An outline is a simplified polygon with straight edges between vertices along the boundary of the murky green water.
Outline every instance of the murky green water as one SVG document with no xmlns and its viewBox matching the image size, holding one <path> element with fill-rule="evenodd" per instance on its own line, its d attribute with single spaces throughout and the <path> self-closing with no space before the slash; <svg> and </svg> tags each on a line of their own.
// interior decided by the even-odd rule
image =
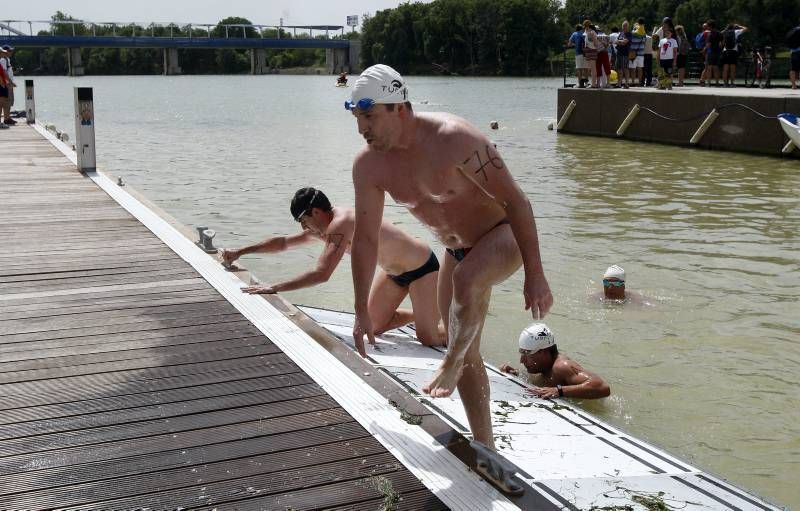
<svg viewBox="0 0 800 511">
<path fill-rule="evenodd" d="M 534 205 L 545 267 L 557 303 L 547 321 L 556 334 L 560 348 L 611 382 L 612 398 L 583 405 L 592 412 L 699 465 L 782 504 L 800 508 L 800 396 L 798 372 L 800 365 L 800 234 L 800 162 L 556 134 L 545 129 L 554 116 L 558 79 L 458 79 L 423 77 L 409 80 L 416 110 L 447 110 L 466 117 L 488 132 Z M 352 204 L 350 164 L 361 143 L 353 119 L 341 106 L 349 89 L 336 89 L 330 77 L 212 77 L 36 78 L 38 117 L 72 133 L 72 86 L 95 86 L 98 165 L 124 178 L 184 223 L 216 228 L 221 246 L 241 245 L 271 235 L 296 231 L 287 209 L 294 190 L 307 185 L 321 187 L 337 204 Z M 523 308 L 520 272 L 494 292 L 482 351 L 494 363 L 516 359 L 516 337 L 530 320 Z M 599 290 L 603 269 L 615 263 L 626 267 L 629 288 L 645 295 L 653 305 L 641 307 L 606 305 L 588 300 L 588 294 Z M 352 311 L 351 273 L 346 261 L 326 286 L 285 294 L 294 302 Z M 243 262 L 268 283 L 305 269 L 317 258 L 317 246 L 283 256 L 247 257 Z M 422 238 L 432 238 L 404 209 L 389 204 L 385 215 Z M 488 130 L 489 121 L 499 120 L 500 131 Z"/>
</svg>

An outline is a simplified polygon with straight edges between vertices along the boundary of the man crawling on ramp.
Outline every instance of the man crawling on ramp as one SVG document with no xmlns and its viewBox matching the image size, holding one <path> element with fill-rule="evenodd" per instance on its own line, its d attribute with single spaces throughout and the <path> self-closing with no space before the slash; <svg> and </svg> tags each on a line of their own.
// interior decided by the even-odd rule
<svg viewBox="0 0 800 511">
<path fill-rule="evenodd" d="M 446 345 L 446 336 L 440 328 L 440 317 L 436 303 L 436 289 L 439 266 L 438 258 L 426 244 L 403 231 L 388 221 L 380 221 L 378 235 L 381 243 L 377 259 L 381 270 L 374 280 L 369 295 L 367 311 L 378 332 L 384 332 L 414 321 L 418 340 L 426 345 L 441 346 Z M 323 192 L 310 187 L 298 190 L 293 198 L 290 209 L 293 218 L 302 225 L 303 231 L 299 234 L 269 238 L 255 244 L 238 249 L 223 250 L 223 264 L 229 265 L 245 254 L 281 252 L 314 241 L 322 241 L 325 245 L 316 267 L 287 281 L 265 286 L 261 285 L 242 288 L 244 292 L 268 294 L 304 288 L 326 282 L 338 265 L 345 252 L 349 252 L 355 225 L 354 209 L 333 207 Z M 398 308 L 407 295 L 410 295 L 413 311 Z M 362 356 L 367 356 L 362 339 L 356 339 L 356 345 Z"/>
<path fill-rule="evenodd" d="M 404 79 L 392 68 L 379 64 L 366 69 L 356 82 L 351 98 L 344 105 L 356 118 L 358 130 L 368 144 L 356 157 L 353 167 L 355 194 L 355 228 L 352 251 L 356 322 L 353 336 L 359 340 L 365 336 L 373 344 L 376 327 L 372 321 L 368 305 L 369 288 L 379 255 L 381 224 L 385 193 L 404 206 L 436 235 L 447 249 L 438 278 L 438 303 L 448 334 L 448 351 L 432 380 L 422 389 L 433 397 L 446 397 L 458 388 L 473 435 L 477 442 L 478 470 L 508 493 L 519 493 L 523 489 L 512 480 L 513 473 L 495 455 L 489 406 L 490 398 L 488 377 L 480 354 L 480 340 L 492 287 L 508 278 L 522 265 L 526 271 L 523 291 L 526 309 L 531 309 L 534 320 L 543 317 L 551 308 L 553 300 L 541 263 L 537 233 L 531 204 L 517 185 L 491 142 L 475 127 L 463 119 L 444 113 L 413 113 Z"/>
</svg>

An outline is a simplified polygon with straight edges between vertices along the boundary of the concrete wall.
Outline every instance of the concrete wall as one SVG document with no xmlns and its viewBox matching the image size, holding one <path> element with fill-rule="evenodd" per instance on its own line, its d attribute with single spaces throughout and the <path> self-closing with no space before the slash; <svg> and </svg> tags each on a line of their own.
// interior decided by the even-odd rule
<svg viewBox="0 0 800 511">
<path fill-rule="evenodd" d="M 256 75 L 267 74 L 269 71 L 269 69 L 267 61 L 266 50 L 262 49 L 250 49 L 249 51 L 251 63 L 251 74 Z"/>
<path fill-rule="evenodd" d="M 163 75 L 180 75 L 182 72 L 179 62 L 178 52 L 177 48 L 163 48 Z"/>
<path fill-rule="evenodd" d="M 748 106 L 766 116 L 773 116 L 785 112 L 800 113 L 800 97 L 785 97 L 779 90 L 771 97 L 747 97 L 745 89 L 740 96 L 729 95 L 717 96 L 704 91 L 694 94 L 685 92 L 675 93 L 653 91 L 580 89 L 563 88 L 558 91 L 558 120 L 573 99 L 577 105 L 561 132 L 583 134 L 616 138 L 616 131 L 635 103 L 678 121 L 668 121 L 661 119 L 649 112 L 642 110 L 626 130 L 623 138 L 633 140 L 688 146 L 690 139 L 704 119 L 707 113 L 716 108 L 720 115 L 695 147 L 717 150 L 757 153 L 781 156 L 781 150 L 788 140 L 776 119 L 764 119 L 743 107 L 730 105 L 736 103 Z M 800 158 L 800 150 L 796 149 L 791 156 Z"/>
<path fill-rule="evenodd" d="M 67 52 L 68 72 L 69 76 L 84 76 L 84 68 L 82 63 L 81 52 L 81 48 L 68 48 Z"/>
<path fill-rule="evenodd" d="M 350 40 L 349 57 L 350 73 L 359 73 L 362 71 L 360 62 L 360 58 L 362 45 L 360 40 Z"/>
<path fill-rule="evenodd" d="M 350 72 L 350 68 L 348 59 L 349 53 L 347 49 L 326 49 L 326 72 L 329 74 L 338 74 L 342 72 Z"/>
</svg>

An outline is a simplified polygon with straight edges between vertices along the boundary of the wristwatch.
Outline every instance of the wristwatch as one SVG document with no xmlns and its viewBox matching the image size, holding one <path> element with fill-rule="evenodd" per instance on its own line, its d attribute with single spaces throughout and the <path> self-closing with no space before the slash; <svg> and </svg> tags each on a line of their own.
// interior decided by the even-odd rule
<svg viewBox="0 0 800 511">
<path fill-rule="evenodd" d="M 557 387 L 559 397 L 563 397 L 564 396 L 563 389 L 562 385 L 559 384 L 555 386 Z"/>
</svg>

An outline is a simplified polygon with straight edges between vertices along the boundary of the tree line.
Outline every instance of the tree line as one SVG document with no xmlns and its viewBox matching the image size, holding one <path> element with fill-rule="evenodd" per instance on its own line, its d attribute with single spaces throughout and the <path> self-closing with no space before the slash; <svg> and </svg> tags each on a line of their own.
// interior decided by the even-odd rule
<svg viewBox="0 0 800 511">
<path fill-rule="evenodd" d="M 364 20 L 362 31 L 362 64 L 386 63 L 405 73 L 423 73 L 436 72 L 478 75 L 540 75 L 549 73 L 548 59 L 559 55 L 564 42 L 577 24 L 588 18 L 607 30 L 627 19 L 633 21 L 644 16 L 648 30 L 661 23 L 662 17 L 671 17 L 676 25 L 683 24 L 690 36 L 700 32 L 702 23 L 708 19 L 715 19 L 720 27 L 732 22 L 750 27 L 744 45 L 782 47 L 786 33 L 800 22 L 800 0 L 566 0 L 563 5 L 557 0 L 436 0 L 430 3 L 403 3 L 396 8 L 379 11 Z"/>
<path fill-rule="evenodd" d="M 477 75 L 531 75 L 542 74 L 545 62 L 553 49 L 559 47 L 563 37 L 563 27 L 557 22 L 561 4 L 556 0 L 437 0 L 430 3 L 403 3 L 396 8 L 379 11 L 362 20 L 362 65 L 367 66 L 377 63 L 387 63 L 402 73 L 421 73 L 438 72 Z"/>
<path fill-rule="evenodd" d="M 715 19 L 720 27 L 732 21 L 749 27 L 744 43 L 746 47 L 769 45 L 781 49 L 787 31 L 800 23 L 800 0 L 579 0 L 498 0 L 435 0 L 429 3 L 411 2 L 363 16 L 361 32 L 347 33 L 345 38 L 358 38 L 362 41 L 361 67 L 384 62 L 407 74 L 432 74 L 529 76 L 550 74 L 552 61 L 558 59 L 564 42 L 577 24 L 588 18 L 606 29 L 643 16 L 649 31 L 666 16 L 685 27 L 690 37 L 699 32 L 705 19 Z M 81 52 L 86 74 L 157 74 L 162 72 L 162 55 L 160 49 L 84 48 Z M 233 74 L 250 72 L 250 59 L 247 50 L 179 49 L 179 61 L 183 72 L 189 74 Z M 67 69 L 66 51 L 62 48 L 21 49 L 15 54 L 15 65 L 30 74 L 65 74 Z M 179 36 L 208 37 L 206 29 L 194 27 L 91 26 L 81 24 L 74 26 L 77 35 L 141 35 L 142 31 L 158 36 Z M 276 68 L 324 66 L 325 49 L 277 49 L 267 51 L 269 67 Z M 213 37 L 225 37 L 225 25 L 252 24 L 246 17 L 226 17 L 210 31 Z M 264 37 L 292 38 L 293 34 L 278 28 L 264 30 Z M 56 35 L 71 35 L 74 28 L 68 25 L 52 25 Z M 74 20 L 68 15 L 57 11 L 52 21 Z M 235 28 L 245 31 L 247 37 L 261 37 L 253 28 Z"/>
</svg>

